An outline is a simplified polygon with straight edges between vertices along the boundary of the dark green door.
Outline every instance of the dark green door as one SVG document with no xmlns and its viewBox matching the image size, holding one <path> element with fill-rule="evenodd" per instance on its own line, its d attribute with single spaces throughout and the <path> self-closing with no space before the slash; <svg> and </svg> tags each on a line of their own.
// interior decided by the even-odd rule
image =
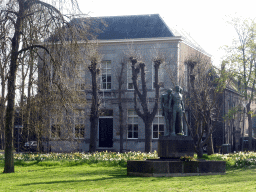
<svg viewBox="0 0 256 192">
<path fill-rule="evenodd" d="M 113 118 L 99 118 L 99 147 L 113 147 Z"/>
</svg>

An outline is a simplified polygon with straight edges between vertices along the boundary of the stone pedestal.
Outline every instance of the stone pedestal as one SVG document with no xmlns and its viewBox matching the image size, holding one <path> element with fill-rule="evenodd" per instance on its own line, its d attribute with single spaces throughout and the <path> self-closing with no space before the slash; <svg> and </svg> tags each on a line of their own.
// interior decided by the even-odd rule
<svg viewBox="0 0 256 192">
<path fill-rule="evenodd" d="M 194 146 L 192 138 L 188 136 L 163 136 L 159 138 L 158 145 L 158 155 L 161 159 L 150 159 L 143 161 L 127 161 L 127 176 L 139 176 L 160 177 L 165 176 L 169 177 L 184 176 L 207 175 L 225 174 L 226 161 L 207 161 L 203 160 L 191 161 L 184 161 L 180 160 L 180 156 L 194 156 Z"/>
<path fill-rule="evenodd" d="M 158 156 L 162 159 L 166 159 L 179 158 L 182 156 L 194 156 L 194 144 L 192 138 L 189 136 L 182 136 L 176 135 L 178 136 L 162 136 L 159 138 L 158 145 Z"/>
<path fill-rule="evenodd" d="M 156 177 L 161 177 L 165 176 L 168 177 L 187 176 L 210 175 L 225 174 L 226 162 L 224 161 L 207 161 L 203 160 L 199 161 L 193 161 L 187 162 L 175 160 L 148 159 L 150 160 L 142 161 L 128 161 L 127 164 L 127 175 L 129 176 L 133 176 Z"/>
</svg>

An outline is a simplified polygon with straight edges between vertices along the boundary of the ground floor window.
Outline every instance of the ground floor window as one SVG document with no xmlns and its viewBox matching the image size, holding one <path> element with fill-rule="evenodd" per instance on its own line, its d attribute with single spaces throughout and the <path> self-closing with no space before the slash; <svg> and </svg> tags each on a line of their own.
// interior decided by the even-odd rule
<svg viewBox="0 0 256 192">
<path fill-rule="evenodd" d="M 84 138 L 85 134 L 84 136 L 84 124 L 78 124 L 80 125 L 75 125 L 75 138 Z"/>
<path fill-rule="evenodd" d="M 61 130 L 61 126 L 63 122 L 63 117 L 61 112 L 51 112 L 51 118 L 50 122 L 51 126 L 50 126 L 51 128 L 51 132 L 50 137 L 53 138 L 60 138 Z"/>
<path fill-rule="evenodd" d="M 152 132 L 152 138 L 154 139 L 158 139 L 160 135 L 163 135 L 164 133 L 164 117 L 162 115 L 162 111 L 160 110 L 159 109 L 153 121 L 152 128 L 153 129 Z"/>
<path fill-rule="evenodd" d="M 85 136 L 85 111 L 83 110 L 74 110 L 74 134 L 75 138 L 84 138 Z"/>
<path fill-rule="evenodd" d="M 60 127 L 62 126 L 55 124 L 54 123 L 51 127 L 51 138 L 59 138 L 60 136 Z"/>
<path fill-rule="evenodd" d="M 131 139 L 134 138 L 138 138 L 138 115 L 137 115 L 135 110 L 128 110 L 128 133 L 127 137 Z"/>
</svg>

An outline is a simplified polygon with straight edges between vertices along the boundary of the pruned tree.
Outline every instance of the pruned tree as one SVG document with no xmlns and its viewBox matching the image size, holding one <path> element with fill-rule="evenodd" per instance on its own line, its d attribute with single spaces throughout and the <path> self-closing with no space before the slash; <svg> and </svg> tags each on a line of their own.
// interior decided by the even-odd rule
<svg viewBox="0 0 256 192">
<path fill-rule="evenodd" d="M 123 112 L 124 114 L 123 105 L 122 106 L 123 102 L 122 96 L 124 92 L 123 88 L 124 82 L 124 74 L 125 64 L 127 63 L 124 58 L 122 61 L 121 59 L 120 65 L 117 70 L 117 78 L 116 76 L 118 83 L 118 99 L 119 117 L 119 125 L 120 143 L 120 153 L 124 152 L 123 151 L 123 140 L 124 128 L 123 119 L 124 121 Z"/>
<path fill-rule="evenodd" d="M 139 61 L 139 63 L 136 58 L 130 56 L 130 60 L 132 65 L 132 80 L 134 88 L 134 106 L 135 110 L 139 117 L 143 120 L 145 127 L 145 152 L 151 152 L 152 150 L 152 123 L 158 109 L 159 91 L 160 88 L 158 78 L 158 74 L 159 68 L 162 62 L 163 62 L 161 58 L 155 58 L 154 61 L 154 84 L 155 92 L 154 105 L 152 110 L 150 110 L 150 107 L 147 102 L 148 97 L 147 96 L 148 90 L 147 92 L 146 80 L 145 67 L 145 63 Z M 141 90 L 138 82 L 138 76 L 140 73 L 141 85 Z M 142 110 L 139 108 L 137 99 L 139 99 L 140 105 L 141 103 Z"/>
<path fill-rule="evenodd" d="M 223 82 L 222 76 L 217 76 L 217 74 L 210 62 L 210 59 L 200 54 L 190 56 L 185 62 L 188 67 L 189 83 L 190 90 L 189 90 L 187 98 L 185 100 L 185 104 L 190 108 L 191 118 L 192 116 L 190 125 L 186 118 L 187 125 L 189 129 L 191 137 L 193 138 L 195 151 L 200 159 L 203 155 L 203 146 L 207 144 L 208 154 L 213 154 L 213 148 L 212 135 L 214 127 L 212 122 L 221 120 L 220 114 L 221 106 L 221 98 L 222 98 L 220 93 L 224 90 L 225 86 Z"/>
<path fill-rule="evenodd" d="M 17 75 L 20 59 L 24 55 L 29 51 L 31 51 L 39 57 L 39 49 L 45 54 L 49 55 L 49 61 L 55 69 L 55 75 L 60 77 L 60 73 L 56 75 L 56 70 L 63 71 L 63 65 L 60 58 L 63 46 L 76 45 L 76 41 L 82 34 L 86 34 L 87 29 L 69 24 L 72 15 L 65 15 L 51 4 L 38 0 L 7 0 L 1 2 L 0 20 L 0 24 L 3 28 L 4 34 L 1 34 L 1 40 L 3 36 L 7 40 L 5 44 L 8 44 L 8 54 L 5 54 L 10 57 L 8 65 L 7 90 L 7 102 L 5 124 L 5 163 L 4 172 L 9 173 L 14 172 L 13 145 L 14 118 L 15 104 L 15 94 Z M 73 13 L 73 15 L 79 11 L 76 0 L 62 1 L 52 0 L 52 2 L 62 6 L 68 14 Z M 73 46 L 73 48 L 69 50 L 69 55 L 71 55 L 73 49 L 73 54 L 77 50 L 77 46 Z M 65 84 L 58 83 L 59 87 L 65 88 Z M 46 69 L 47 64 L 44 60 L 43 64 Z M 47 91 L 40 88 L 39 91 Z M 64 99 L 64 97 L 59 96 L 59 98 Z M 71 8 L 73 12 L 69 11 Z"/>
</svg>

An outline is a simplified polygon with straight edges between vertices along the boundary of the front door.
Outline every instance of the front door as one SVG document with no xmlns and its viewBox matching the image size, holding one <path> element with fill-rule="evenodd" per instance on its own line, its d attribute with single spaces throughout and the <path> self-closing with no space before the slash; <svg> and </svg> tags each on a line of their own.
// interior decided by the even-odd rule
<svg viewBox="0 0 256 192">
<path fill-rule="evenodd" d="M 99 147 L 113 147 L 113 118 L 99 118 Z"/>
</svg>

